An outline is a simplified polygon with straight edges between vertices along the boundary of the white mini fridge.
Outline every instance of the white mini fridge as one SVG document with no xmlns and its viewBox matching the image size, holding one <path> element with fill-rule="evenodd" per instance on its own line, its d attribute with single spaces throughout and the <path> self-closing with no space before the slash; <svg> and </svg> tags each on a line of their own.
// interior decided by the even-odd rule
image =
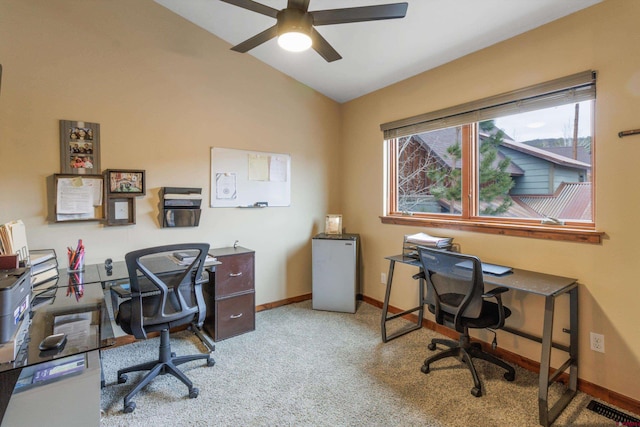
<svg viewBox="0 0 640 427">
<path fill-rule="evenodd" d="M 322 233 L 313 237 L 312 242 L 312 309 L 330 311 L 356 313 L 356 300 L 358 289 L 358 264 L 359 234 L 337 234 L 333 235 Z"/>
</svg>

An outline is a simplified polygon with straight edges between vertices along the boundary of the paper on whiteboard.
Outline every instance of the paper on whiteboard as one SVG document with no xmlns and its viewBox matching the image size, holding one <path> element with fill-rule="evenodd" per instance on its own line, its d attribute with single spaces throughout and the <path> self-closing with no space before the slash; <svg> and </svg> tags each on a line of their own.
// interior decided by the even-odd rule
<svg viewBox="0 0 640 427">
<path fill-rule="evenodd" d="M 269 180 L 275 182 L 287 182 L 287 158 L 278 156 L 271 156 L 270 161 Z"/>
<path fill-rule="evenodd" d="M 256 154 L 249 154 L 249 175 L 248 179 L 252 181 L 269 181 L 269 156 Z"/>
<path fill-rule="evenodd" d="M 216 199 L 235 199 L 237 194 L 236 181 L 236 173 L 216 173 Z"/>
</svg>

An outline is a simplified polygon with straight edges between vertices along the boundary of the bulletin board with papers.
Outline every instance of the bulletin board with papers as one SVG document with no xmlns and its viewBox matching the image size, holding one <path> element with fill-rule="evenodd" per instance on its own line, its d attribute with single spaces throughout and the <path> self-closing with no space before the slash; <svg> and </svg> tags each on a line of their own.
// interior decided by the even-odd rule
<svg viewBox="0 0 640 427">
<path fill-rule="evenodd" d="M 291 162 L 290 155 L 283 154 L 213 147 L 211 151 L 211 207 L 228 207 L 255 208 L 279 206 L 291 206 Z"/>
<path fill-rule="evenodd" d="M 74 221 L 82 221 L 99 220 L 103 219 L 103 187 L 104 181 L 102 175 L 76 175 L 54 174 L 55 188 L 55 222 Z"/>
</svg>

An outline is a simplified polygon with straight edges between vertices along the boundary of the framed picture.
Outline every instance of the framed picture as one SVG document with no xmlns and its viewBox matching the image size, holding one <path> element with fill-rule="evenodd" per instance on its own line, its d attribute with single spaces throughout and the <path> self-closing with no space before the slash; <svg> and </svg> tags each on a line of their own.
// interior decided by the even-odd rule
<svg viewBox="0 0 640 427">
<path fill-rule="evenodd" d="M 106 225 L 110 226 L 125 225 L 131 225 L 135 224 L 135 199 L 130 197 L 126 198 L 110 198 L 107 200 L 106 207 L 107 212 L 106 217 Z"/>
<path fill-rule="evenodd" d="M 105 171 L 106 192 L 108 196 L 116 195 L 118 197 L 135 197 L 145 195 L 145 171 L 141 170 L 110 170 Z"/>
<path fill-rule="evenodd" d="M 60 120 L 60 147 L 61 173 L 66 174 L 100 174 L 100 125 L 96 123 L 92 123 L 80 121 L 74 121 Z"/>
<path fill-rule="evenodd" d="M 330 214 L 326 216 L 325 225 L 325 234 L 342 234 L 342 215 L 336 214 Z"/>
</svg>

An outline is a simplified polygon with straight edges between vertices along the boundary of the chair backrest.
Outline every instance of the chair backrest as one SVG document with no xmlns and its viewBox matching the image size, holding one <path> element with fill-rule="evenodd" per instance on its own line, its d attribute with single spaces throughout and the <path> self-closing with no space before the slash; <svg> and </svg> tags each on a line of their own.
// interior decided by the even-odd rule
<svg viewBox="0 0 640 427">
<path fill-rule="evenodd" d="M 463 332 L 462 317 L 471 318 L 478 318 L 481 314 L 483 302 L 484 285 L 480 260 L 474 256 L 420 246 L 419 253 L 427 285 L 427 292 L 426 303 L 435 308 L 436 323 L 445 324 L 445 314 L 454 315 L 453 327 L 458 331 Z"/>
<path fill-rule="evenodd" d="M 206 314 L 206 307 L 202 291 L 202 284 L 208 279 L 202 275 L 210 245 L 205 243 L 186 243 L 161 246 L 137 250 L 126 254 L 125 259 L 129 275 L 131 295 L 131 330 L 136 338 L 146 338 L 146 327 L 166 324 L 169 328 L 172 323 L 188 317 L 197 318 L 196 324 L 201 327 Z M 179 264 L 177 256 L 183 259 Z"/>
</svg>

